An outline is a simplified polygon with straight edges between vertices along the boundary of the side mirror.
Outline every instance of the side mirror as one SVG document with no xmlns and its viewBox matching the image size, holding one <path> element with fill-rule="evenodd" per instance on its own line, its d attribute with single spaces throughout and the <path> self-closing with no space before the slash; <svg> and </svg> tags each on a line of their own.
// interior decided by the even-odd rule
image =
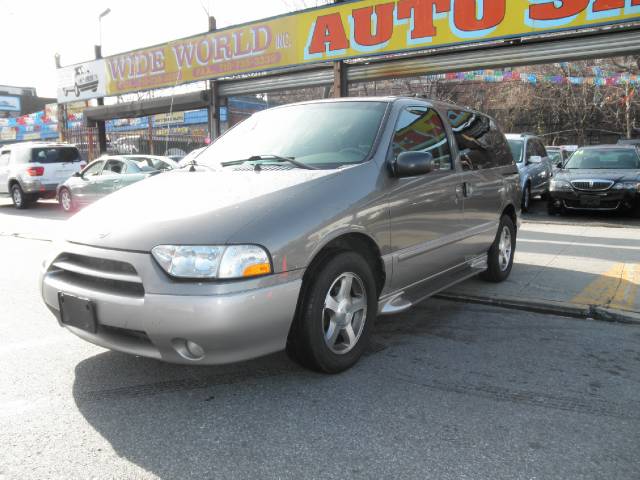
<svg viewBox="0 0 640 480">
<path fill-rule="evenodd" d="M 77 173 L 76 171 L 73 175 L 73 177 L 82 177 L 82 174 L 79 170 Z"/>
<path fill-rule="evenodd" d="M 394 164 L 394 175 L 399 178 L 406 177 L 413 177 L 426 174 L 434 170 L 434 162 L 433 155 L 427 152 L 413 151 L 408 152 L 403 152 L 399 154 Z"/>
<path fill-rule="evenodd" d="M 559 161 L 556 165 L 557 168 L 562 169 L 563 167 L 563 162 L 561 161 Z"/>
<path fill-rule="evenodd" d="M 527 163 L 530 164 L 538 164 L 542 163 L 542 157 L 537 155 L 532 155 L 527 159 Z"/>
</svg>

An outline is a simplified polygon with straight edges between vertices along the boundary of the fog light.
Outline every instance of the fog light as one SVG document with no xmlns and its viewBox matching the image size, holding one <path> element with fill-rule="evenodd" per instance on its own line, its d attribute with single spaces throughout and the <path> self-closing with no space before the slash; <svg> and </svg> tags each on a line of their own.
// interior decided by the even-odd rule
<svg viewBox="0 0 640 480">
<path fill-rule="evenodd" d="M 196 343 L 191 341 L 187 341 L 186 344 L 187 351 L 191 354 L 192 357 L 197 358 L 202 358 L 204 355 L 204 351 L 202 347 Z"/>
<path fill-rule="evenodd" d="M 205 355 L 204 349 L 198 344 L 192 341 L 184 339 L 177 338 L 172 340 L 172 346 L 180 356 L 188 360 L 197 361 L 203 359 Z"/>
</svg>

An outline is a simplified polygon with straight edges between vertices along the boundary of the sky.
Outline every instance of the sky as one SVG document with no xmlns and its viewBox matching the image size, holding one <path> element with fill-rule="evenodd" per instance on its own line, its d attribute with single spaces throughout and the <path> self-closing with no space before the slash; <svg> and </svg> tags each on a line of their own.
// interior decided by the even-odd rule
<svg viewBox="0 0 640 480">
<path fill-rule="evenodd" d="M 182 0 L 169 2 L 165 0 L 0 0 L 0 84 L 24 87 L 36 87 L 39 96 L 56 97 L 55 53 L 60 53 L 62 66 L 94 59 L 94 45 L 99 42 L 98 15 L 108 7 L 112 12 L 102 20 L 102 43 L 104 56 L 111 55 L 157 44 L 204 32 L 208 29 L 207 10 L 216 18 L 218 28 L 268 17 L 315 4 L 309 0 Z"/>
</svg>

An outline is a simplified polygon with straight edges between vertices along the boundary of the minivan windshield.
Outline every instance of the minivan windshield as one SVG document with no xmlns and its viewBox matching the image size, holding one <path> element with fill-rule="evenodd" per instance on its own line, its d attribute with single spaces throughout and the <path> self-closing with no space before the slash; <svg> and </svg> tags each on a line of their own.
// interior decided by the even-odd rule
<svg viewBox="0 0 640 480">
<path fill-rule="evenodd" d="M 524 141 L 520 140 L 515 140 L 509 139 L 508 142 L 510 148 L 514 159 L 516 162 L 521 163 L 522 161 L 522 154 L 524 146 Z"/>
<path fill-rule="evenodd" d="M 329 169 L 365 161 L 370 154 L 387 106 L 386 102 L 364 101 L 348 101 L 292 105 L 276 108 L 257 113 L 236 126 L 224 135 L 198 156 L 197 163 L 223 169 L 224 164 L 237 166 L 237 161 L 252 159 L 253 162 L 266 163 L 275 162 L 277 156 L 291 158 L 310 167 Z M 293 163 L 279 163 L 290 168 L 296 168 Z"/>
<path fill-rule="evenodd" d="M 579 149 L 573 154 L 567 162 L 564 168 L 569 169 L 640 169 L 640 159 L 635 149 L 630 148 L 622 149 L 601 149 Z"/>
</svg>

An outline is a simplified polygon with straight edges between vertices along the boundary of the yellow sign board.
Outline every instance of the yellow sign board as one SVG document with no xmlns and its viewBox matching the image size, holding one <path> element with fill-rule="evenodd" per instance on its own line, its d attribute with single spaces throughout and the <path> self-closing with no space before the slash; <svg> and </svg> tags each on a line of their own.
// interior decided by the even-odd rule
<svg viewBox="0 0 640 480">
<path fill-rule="evenodd" d="M 313 63 L 394 53 L 510 38 L 516 38 L 566 30 L 575 30 L 640 20 L 640 0 L 397 0 L 393 1 L 361 0 L 309 10 L 204 34 L 114 56 L 105 59 L 107 94 L 112 95 L 240 74 Z"/>
</svg>

